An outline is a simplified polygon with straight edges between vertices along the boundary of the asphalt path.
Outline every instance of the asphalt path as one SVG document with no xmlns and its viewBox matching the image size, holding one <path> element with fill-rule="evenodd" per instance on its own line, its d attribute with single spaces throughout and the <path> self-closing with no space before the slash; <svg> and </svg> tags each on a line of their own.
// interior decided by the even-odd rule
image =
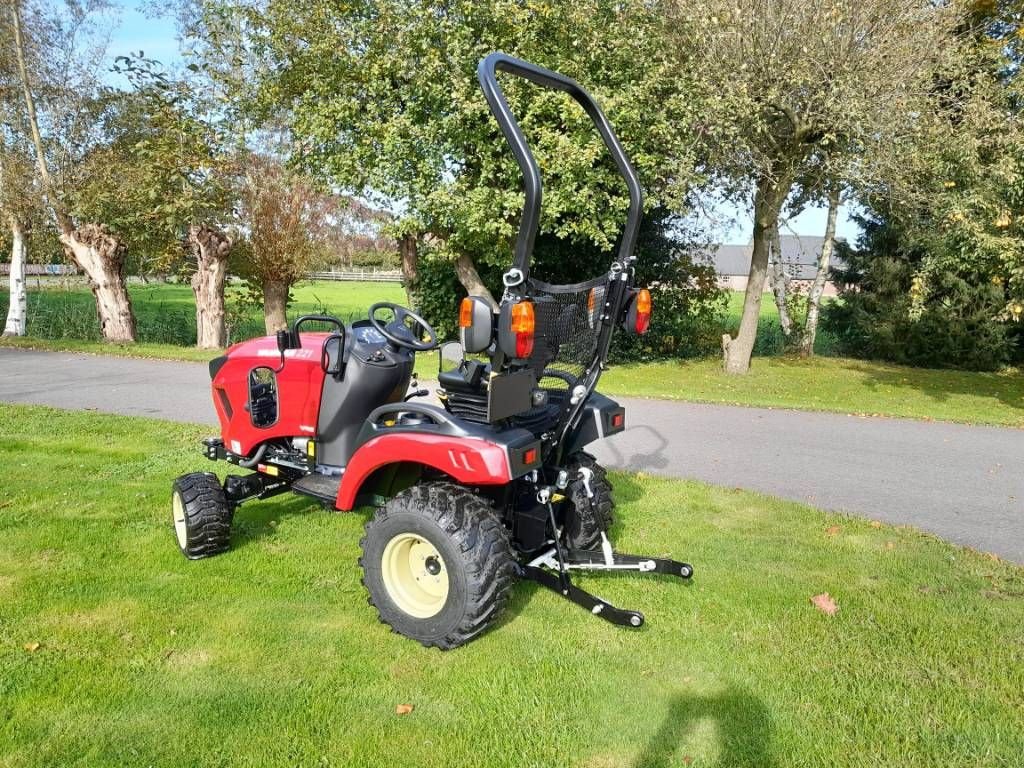
<svg viewBox="0 0 1024 768">
<path fill-rule="evenodd" d="M 783 410 L 737 407 L 622 398 L 627 410 L 627 431 L 596 446 L 598 457 L 607 465 L 749 489 L 891 523 L 913 525 L 959 543 L 1024 563 L 1024 430 Z M 205 364 L 97 356 L 0 348 L 0 402 L 37 404 L 216 425 Z"/>
</svg>

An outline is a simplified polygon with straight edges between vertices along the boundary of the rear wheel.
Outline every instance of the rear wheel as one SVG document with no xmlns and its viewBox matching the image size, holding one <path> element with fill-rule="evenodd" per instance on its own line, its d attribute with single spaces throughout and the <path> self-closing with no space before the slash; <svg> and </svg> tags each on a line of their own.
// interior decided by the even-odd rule
<svg viewBox="0 0 1024 768">
<path fill-rule="evenodd" d="M 613 511 L 615 506 L 611 484 L 607 477 L 605 469 L 599 465 L 594 457 L 584 451 L 571 456 L 568 468 L 571 479 L 566 491 L 565 542 L 570 549 L 595 550 L 601 547 L 601 534 L 609 532 L 614 520 Z M 588 484 L 591 493 L 586 492 Z"/>
<path fill-rule="evenodd" d="M 172 517 L 176 539 L 183 554 L 190 559 L 199 559 L 221 553 L 229 549 L 232 508 L 227 502 L 222 485 L 214 473 L 191 473 L 177 478 L 172 484 Z"/>
<path fill-rule="evenodd" d="M 445 481 L 415 485 L 389 500 L 366 525 L 360 561 L 370 604 L 377 609 L 381 620 L 397 632 L 427 645 L 450 650 L 480 635 L 496 619 L 504 607 L 517 570 L 507 530 L 489 504 L 467 489 Z"/>
</svg>

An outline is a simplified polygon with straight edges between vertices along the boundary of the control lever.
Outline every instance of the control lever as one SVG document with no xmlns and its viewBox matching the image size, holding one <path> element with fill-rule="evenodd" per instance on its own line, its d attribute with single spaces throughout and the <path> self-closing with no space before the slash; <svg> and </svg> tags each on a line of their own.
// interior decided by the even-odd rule
<svg viewBox="0 0 1024 768">
<path fill-rule="evenodd" d="M 424 397 L 430 394 L 429 390 L 425 388 L 421 388 L 418 379 L 418 374 L 414 371 L 410 385 L 414 389 L 405 396 L 404 401 L 407 402 L 416 397 Z"/>
</svg>

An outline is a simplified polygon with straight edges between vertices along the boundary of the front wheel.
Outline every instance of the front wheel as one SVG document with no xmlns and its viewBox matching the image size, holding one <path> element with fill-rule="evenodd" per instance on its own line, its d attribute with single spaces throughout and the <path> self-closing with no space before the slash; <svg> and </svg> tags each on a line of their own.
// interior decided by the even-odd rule
<svg viewBox="0 0 1024 768">
<path fill-rule="evenodd" d="M 214 473 L 191 473 L 179 477 L 173 482 L 171 502 L 174 530 L 178 545 L 183 554 L 190 559 L 198 559 L 213 556 L 229 549 L 232 508 L 227 502 L 222 485 Z"/>
<path fill-rule="evenodd" d="M 464 644 L 484 632 L 503 610 L 517 571 L 507 530 L 489 504 L 467 489 L 445 481 L 416 485 L 396 495 L 376 512 L 365 528 L 360 561 L 370 604 L 376 608 L 382 621 L 395 631 L 426 645 L 448 650 Z"/>
</svg>

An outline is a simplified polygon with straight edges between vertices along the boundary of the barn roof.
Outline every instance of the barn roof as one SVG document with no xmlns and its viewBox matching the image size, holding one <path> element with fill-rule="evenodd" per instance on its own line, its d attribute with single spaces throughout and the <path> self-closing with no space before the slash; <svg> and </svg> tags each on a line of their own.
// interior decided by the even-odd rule
<svg viewBox="0 0 1024 768">
<path fill-rule="evenodd" d="M 780 239 L 783 261 L 789 273 L 794 279 L 809 280 L 814 278 L 824 238 L 815 236 L 782 235 Z M 722 245 L 712 246 L 710 256 L 717 273 L 723 276 L 748 276 L 752 250 L 752 244 L 742 245 Z M 843 266 L 842 261 L 833 255 L 832 266 Z"/>
</svg>

